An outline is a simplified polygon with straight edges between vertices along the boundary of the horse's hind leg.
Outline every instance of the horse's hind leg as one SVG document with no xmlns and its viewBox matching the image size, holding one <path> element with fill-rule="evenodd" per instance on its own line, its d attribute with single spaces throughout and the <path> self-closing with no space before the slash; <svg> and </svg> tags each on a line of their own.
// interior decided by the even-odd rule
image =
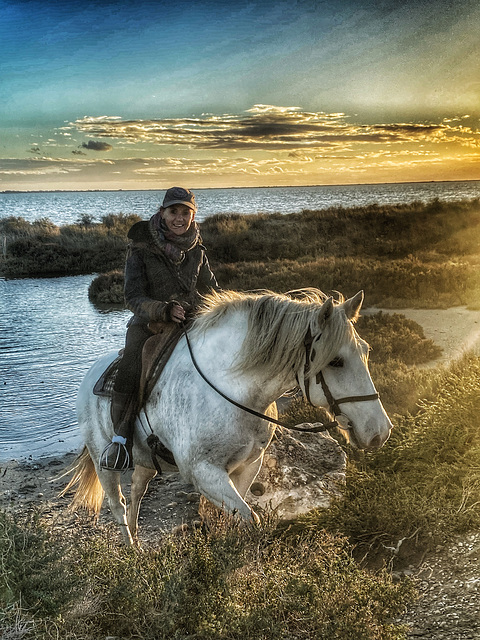
<svg viewBox="0 0 480 640">
<path fill-rule="evenodd" d="M 137 465 L 132 475 L 130 504 L 127 509 L 127 520 L 129 531 L 133 538 L 137 538 L 138 522 L 138 517 L 141 501 L 147 490 L 149 482 L 155 477 L 157 473 L 155 470 Z"/>
<path fill-rule="evenodd" d="M 103 488 L 107 497 L 110 509 L 115 520 L 119 523 L 124 543 L 129 546 L 133 544 L 133 540 L 128 526 L 126 512 L 126 503 L 125 498 L 121 490 L 120 479 L 120 473 L 109 470 L 98 469 L 98 474 Z"/>
</svg>

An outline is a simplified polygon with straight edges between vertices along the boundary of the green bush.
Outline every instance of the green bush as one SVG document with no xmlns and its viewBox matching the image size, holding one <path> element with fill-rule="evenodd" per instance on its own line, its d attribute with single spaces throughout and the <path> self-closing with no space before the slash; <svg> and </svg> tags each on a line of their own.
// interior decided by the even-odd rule
<svg viewBox="0 0 480 640">
<path fill-rule="evenodd" d="M 407 319 L 404 315 L 396 313 L 392 314 L 379 312 L 374 314 L 362 315 L 357 322 L 357 328 L 362 338 L 368 341 L 371 347 L 370 362 L 379 363 L 384 363 L 395 360 L 408 365 L 425 363 L 440 357 L 443 350 L 430 339 L 425 338 L 423 327 L 414 321 Z"/>
<path fill-rule="evenodd" d="M 0 234 L 4 234 L 6 245 L 6 255 L 0 264 L 3 274 L 10 277 L 19 276 L 45 276 L 79 274 L 99 272 L 106 270 L 123 269 L 126 245 L 126 235 L 131 224 L 137 220 L 137 216 L 120 216 L 113 225 L 109 220 L 108 225 L 94 224 L 92 220 L 81 219 L 77 224 L 57 227 L 45 219 L 29 223 L 21 218 L 6 218 L 0 222 Z"/>
<path fill-rule="evenodd" d="M 47 616 L 59 614 L 66 610 L 78 594 L 79 581 L 72 577 L 70 569 L 64 560 L 65 547 L 61 539 L 52 535 L 41 522 L 38 516 L 34 514 L 24 518 L 15 518 L 0 511 L 0 606 L 5 609 L 18 602 L 31 615 Z"/>
<path fill-rule="evenodd" d="M 108 273 L 100 275 L 93 280 L 89 287 L 88 292 L 89 299 L 96 304 L 100 305 L 107 304 L 124 305 L 124 276 L 122 271 L 115 270 Z"/>
<path fill-rule="evenodd" d="M 297 260 L 303 257 L 314 258 L 325 256 L 347 257 L 354 256 L 381 258 L 401 258 L 409 254 L 432 250 L 443 256 L 447 255 L 455 257 L 459 254 L 458 245 L 454 251 L 450 244 L 451 237 L 460 238 L 459 232 L 466 229 L 473 230 L 478 237 L 480 226 L 480 200 L 445 202 L 434 200 L 429 203 L 415 202 L 407 204 L 345 208 L 337 207 L 317 211 L 305 210 L 301 213 L 246 216 L 232 215 L 218 215 L 207 218 L 202 224 L 202 235 L 214 260 L 236 261 L 240 259 L 247 261 L 286 259 Z M 229 258 L 230 252 L 238 252 L 239 258 Z"/>
</svg>

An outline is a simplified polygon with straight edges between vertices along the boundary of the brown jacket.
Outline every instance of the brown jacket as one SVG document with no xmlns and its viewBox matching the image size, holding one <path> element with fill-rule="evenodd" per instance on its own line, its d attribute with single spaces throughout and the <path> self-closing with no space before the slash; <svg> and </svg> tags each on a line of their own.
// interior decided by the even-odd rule
<svg viewBox="0 0 480 640">
<path fill-rule="evenodd" d="M 200 302 L 200 295 L 220 288 L 210 268 L 205 247 L 199 243 L 185 253 L 184 259 L 178 264 L 173 263 L 165 254 L 152 235 L 147 220 L 136 223 L 130 230 L 128 236 L 131 241 L 128 251 L 125 269 L 125 300 L 127 308 L 135 314 L 130 324 L 145 324 L 152 322 L 170 320 L 169 312 L 174 302 L 179 302 L 192 315 Z"/>
</svg>

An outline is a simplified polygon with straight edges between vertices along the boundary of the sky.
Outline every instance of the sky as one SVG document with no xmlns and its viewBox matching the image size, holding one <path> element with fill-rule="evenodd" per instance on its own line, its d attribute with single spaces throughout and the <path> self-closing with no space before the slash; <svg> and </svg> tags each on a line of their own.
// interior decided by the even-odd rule
<svg viewBox="0 0 480 640">
<path fill-rule="evenodd" d="M 196 188 L 480 180 L 480 4 L 477 0 L 347 0 L 342 2 L 310 0 L 257 0 L 234 3 L 230 0 L 127 0 L 123 1 L 0 0 L 0 190 L 164 189 L 175 184 Z"/>
</svg>

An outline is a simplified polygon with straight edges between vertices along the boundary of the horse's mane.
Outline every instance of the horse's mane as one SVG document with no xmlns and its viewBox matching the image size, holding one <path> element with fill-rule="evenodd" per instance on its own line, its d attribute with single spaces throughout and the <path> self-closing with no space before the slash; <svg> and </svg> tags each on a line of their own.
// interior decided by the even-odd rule
<svg viewBox="0 0 480 640">
<path fill-rule="evenodd" d="M 215 292 L 205 297 L 203 304 L 194 323 L 193 330 L 202 332 L 217 325 L 220 321 L 235 312 L 245 313 L 248 321 L 248 330 L 239 355 L 235 368 L 244 371 L 258 367 L 266 367 L 274 374 L 288 366 L 298 370 L 301 365 L 305 351 L 304 342 L 308 329 L 315 335 L 320 328 L 318 323 L 321 307 L 328 297 L 319 290 L 310 288 L 293 291 L 286 294 L 278 294 L 271 291 L 248 293 L 229 291 Z M 321 339 L 315 344 L 317 370 L 321 368 L 337 354 L 340 347 L 353 331 L 351 323 L 347 321 L 345 313 L 337 307 L 343 301 L 343 297 L 334 307 L 330 320 L 323 331 Z"/>
</svg>

